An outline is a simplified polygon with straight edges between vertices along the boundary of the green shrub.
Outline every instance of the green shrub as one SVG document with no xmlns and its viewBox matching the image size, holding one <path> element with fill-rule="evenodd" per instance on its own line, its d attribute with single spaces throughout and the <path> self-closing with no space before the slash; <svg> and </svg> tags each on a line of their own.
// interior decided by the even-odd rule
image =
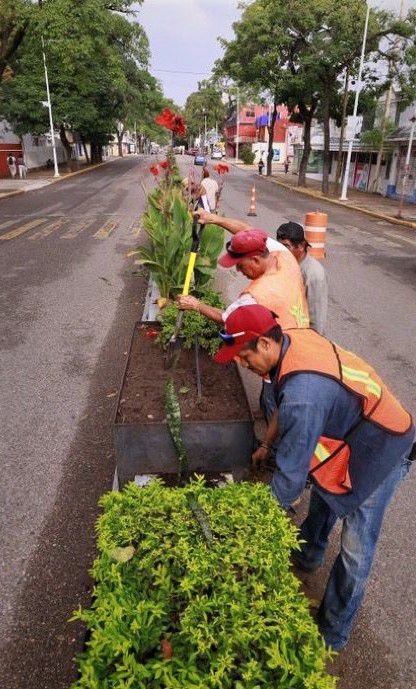
<svg viewBox="0 0 416 689">
<path fill-rule="evenodd" d="M 254 163 L 255 158 L 255 154 L 251 149 L 247 147 L 243 147 L 240 152 L 239 155 L 240 159 L 242 160 L 244 164 L 251 165 Z"/>
<path fill-rule="evenodd" d="M 200 479 L 182 488 L 166 488 L 158 479 L 143 489 L 131 483 L 121 493 L 112 492 L 100 499 L 104 512 L 98 522 L 98 545 L 100 554 L 92 569 L 96 584 L 91 608 L 77 612 L 73 618 L 84 620 L 88 630 L 86 649 L 79 659 L 80 674 L 72 689 L 272 689 L 334 689 L 337 680 L 326 673 L 325 665 L 329 654 L 309 612 L 307 600 L 299 590 L 299 583 L 289 570 L 290 551 L 296 544 L 296 531 L 264 484 L 239 483 L 209 490 Z M 208 517 L 213 537 L 212 543 L 207 542 L 189 506 L 189 497 L 194 498 Z"/>
<path fill-rule="evenodd" d="M 201 348 L 205 349 L 213 356 L 219 348 L 221 343 L 218 333 L 220 329 L 220 325 L 208 319 L 201 314 L 194 311 L 184 311 L 183 321 L 180 335 L 182 339 L 182 344 L 185 349 L 191 349 L 195 343 L 195 335 L 198 335 L 198 343 Z M 159 318 L 162 326 L 159 340 L 165 349 L 174 332 L 178 313 L 178 307 L 173 303 L 165 307 L 162 311 Z M 197 296 L 205 303 L 220 309 L 224 309 L 225 307 L 218 293 L 206 290 L 203 292 L 199 292 Z"/>
</svg>

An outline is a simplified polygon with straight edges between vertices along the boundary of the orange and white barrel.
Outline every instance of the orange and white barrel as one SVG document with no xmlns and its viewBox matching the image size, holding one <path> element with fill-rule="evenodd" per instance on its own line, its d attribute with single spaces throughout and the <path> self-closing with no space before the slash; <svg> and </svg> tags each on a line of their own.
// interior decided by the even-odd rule
<svg viewBox="0 0 416 689">
<path fill-rule="evenodd" d="M 305 217 L 304 228 L 305 239 L 310 245 L 308 253 L 318 259 L 322 259 L 325 258 L 325 248 L 326 232 L 328 224 L 328 218 L 327 214 L 316 211 L 307 213 Z"/>
</svg>

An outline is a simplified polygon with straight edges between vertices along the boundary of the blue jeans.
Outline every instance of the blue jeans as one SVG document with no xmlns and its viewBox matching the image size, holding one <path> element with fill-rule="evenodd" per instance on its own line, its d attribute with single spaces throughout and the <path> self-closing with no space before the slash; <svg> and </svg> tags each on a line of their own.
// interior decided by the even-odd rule
<svg viewBox="0 0 416 689">
<path fill-rule="evenodd" d="M 372 494 L 353 512 L 347 515 L 343 520 L 341 539 L 341 547 L 330 574 L 325 593 L 316 618 L 320 630 L 327 644 L 335 650 L 341 650 L 348 641 L 356 615 L 362 602 L 368 577 L 370 572 L 384 514 L 398 484 L 408 473 L 411 463 L 408 459 L 403 459 Z M 308 516 L 301 526 L 301 538 L 306 541 L 296 558 L 306 569 L 320 566 L 323 561 L 329 535 L 337 518 L 314 487 L 311 492 L 311 498 Z"/>
</svg>

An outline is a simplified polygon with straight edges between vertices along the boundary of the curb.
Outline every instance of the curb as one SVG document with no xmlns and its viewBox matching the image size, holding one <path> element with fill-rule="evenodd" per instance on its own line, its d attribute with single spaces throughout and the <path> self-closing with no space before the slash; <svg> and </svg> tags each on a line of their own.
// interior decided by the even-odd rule
<svg viewBox="0 0 416 689">
<path fill-rule="evenodd" d="M 324 197 L 320 194 L 310 190 L 286 184 L 272 177 L 262 176 L 264 180 L 277 185 L 289 191 L 320 200 L 325 203 L 328 203 L 339 206 L 345 209 L 348 209 L 362 213 L 369 216 L 389 222 L 389 223 L 404 226 L 416 230 L 416 223 L 403 219 L 396 218 L 392 216 L 372 210 L 351 205 L 347 203 L 334 199 Z M 229 163 L 238 169 L 245 167 L 243 165 L 234 163 Z"/>
<path fill-rule="evenodd" d="M 103 166 L 112 163 L 119 158 L 115 157 L 110 160 L 104 161 L 100 163 L 75 171 L 66 174 L 57 178 L 51 178 L 50 182 L 40 187 L 34 189 L 30 189 L 26 191 L 23 189 L 8 192 L 2 195 L 0 191 L 0 200 L 21 194 L 28 193 L 32 191 L 36 191 L 49 185 L 61 182 L 71 177 L 89 172 Z"/>
</svg>

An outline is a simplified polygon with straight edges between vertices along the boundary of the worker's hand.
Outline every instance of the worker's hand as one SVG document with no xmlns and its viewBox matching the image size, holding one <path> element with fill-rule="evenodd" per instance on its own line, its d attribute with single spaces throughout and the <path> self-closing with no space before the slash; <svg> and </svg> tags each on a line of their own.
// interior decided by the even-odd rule
<svg viewBox="0 0 416 689">
<path fill-rule="evenodd" d="M 197 215 L 199 218 L 199 222 L 203 225 L 212 223 L 215 224 L 217 217 L 215 214 L 209 212 L 202 208 L 198 208 L 198 210 L 194 211 L 193 216 Z"/>
<path fill-rule="evenodd" d="M 256 451 L 252 454 L 252 462 L 255 467 L 259 466 L 268 459 L 270 450 L 268 448 L 261 446 L 259 446 Z"/>
<path fill-rule="evenodd" d="M 178 295 L 176 302 L 178 306 L 181 310 L 199 311 L 199 305 L 200 303 L 198 299 L 192 296 L 188 296 Z"/>
</svg>

